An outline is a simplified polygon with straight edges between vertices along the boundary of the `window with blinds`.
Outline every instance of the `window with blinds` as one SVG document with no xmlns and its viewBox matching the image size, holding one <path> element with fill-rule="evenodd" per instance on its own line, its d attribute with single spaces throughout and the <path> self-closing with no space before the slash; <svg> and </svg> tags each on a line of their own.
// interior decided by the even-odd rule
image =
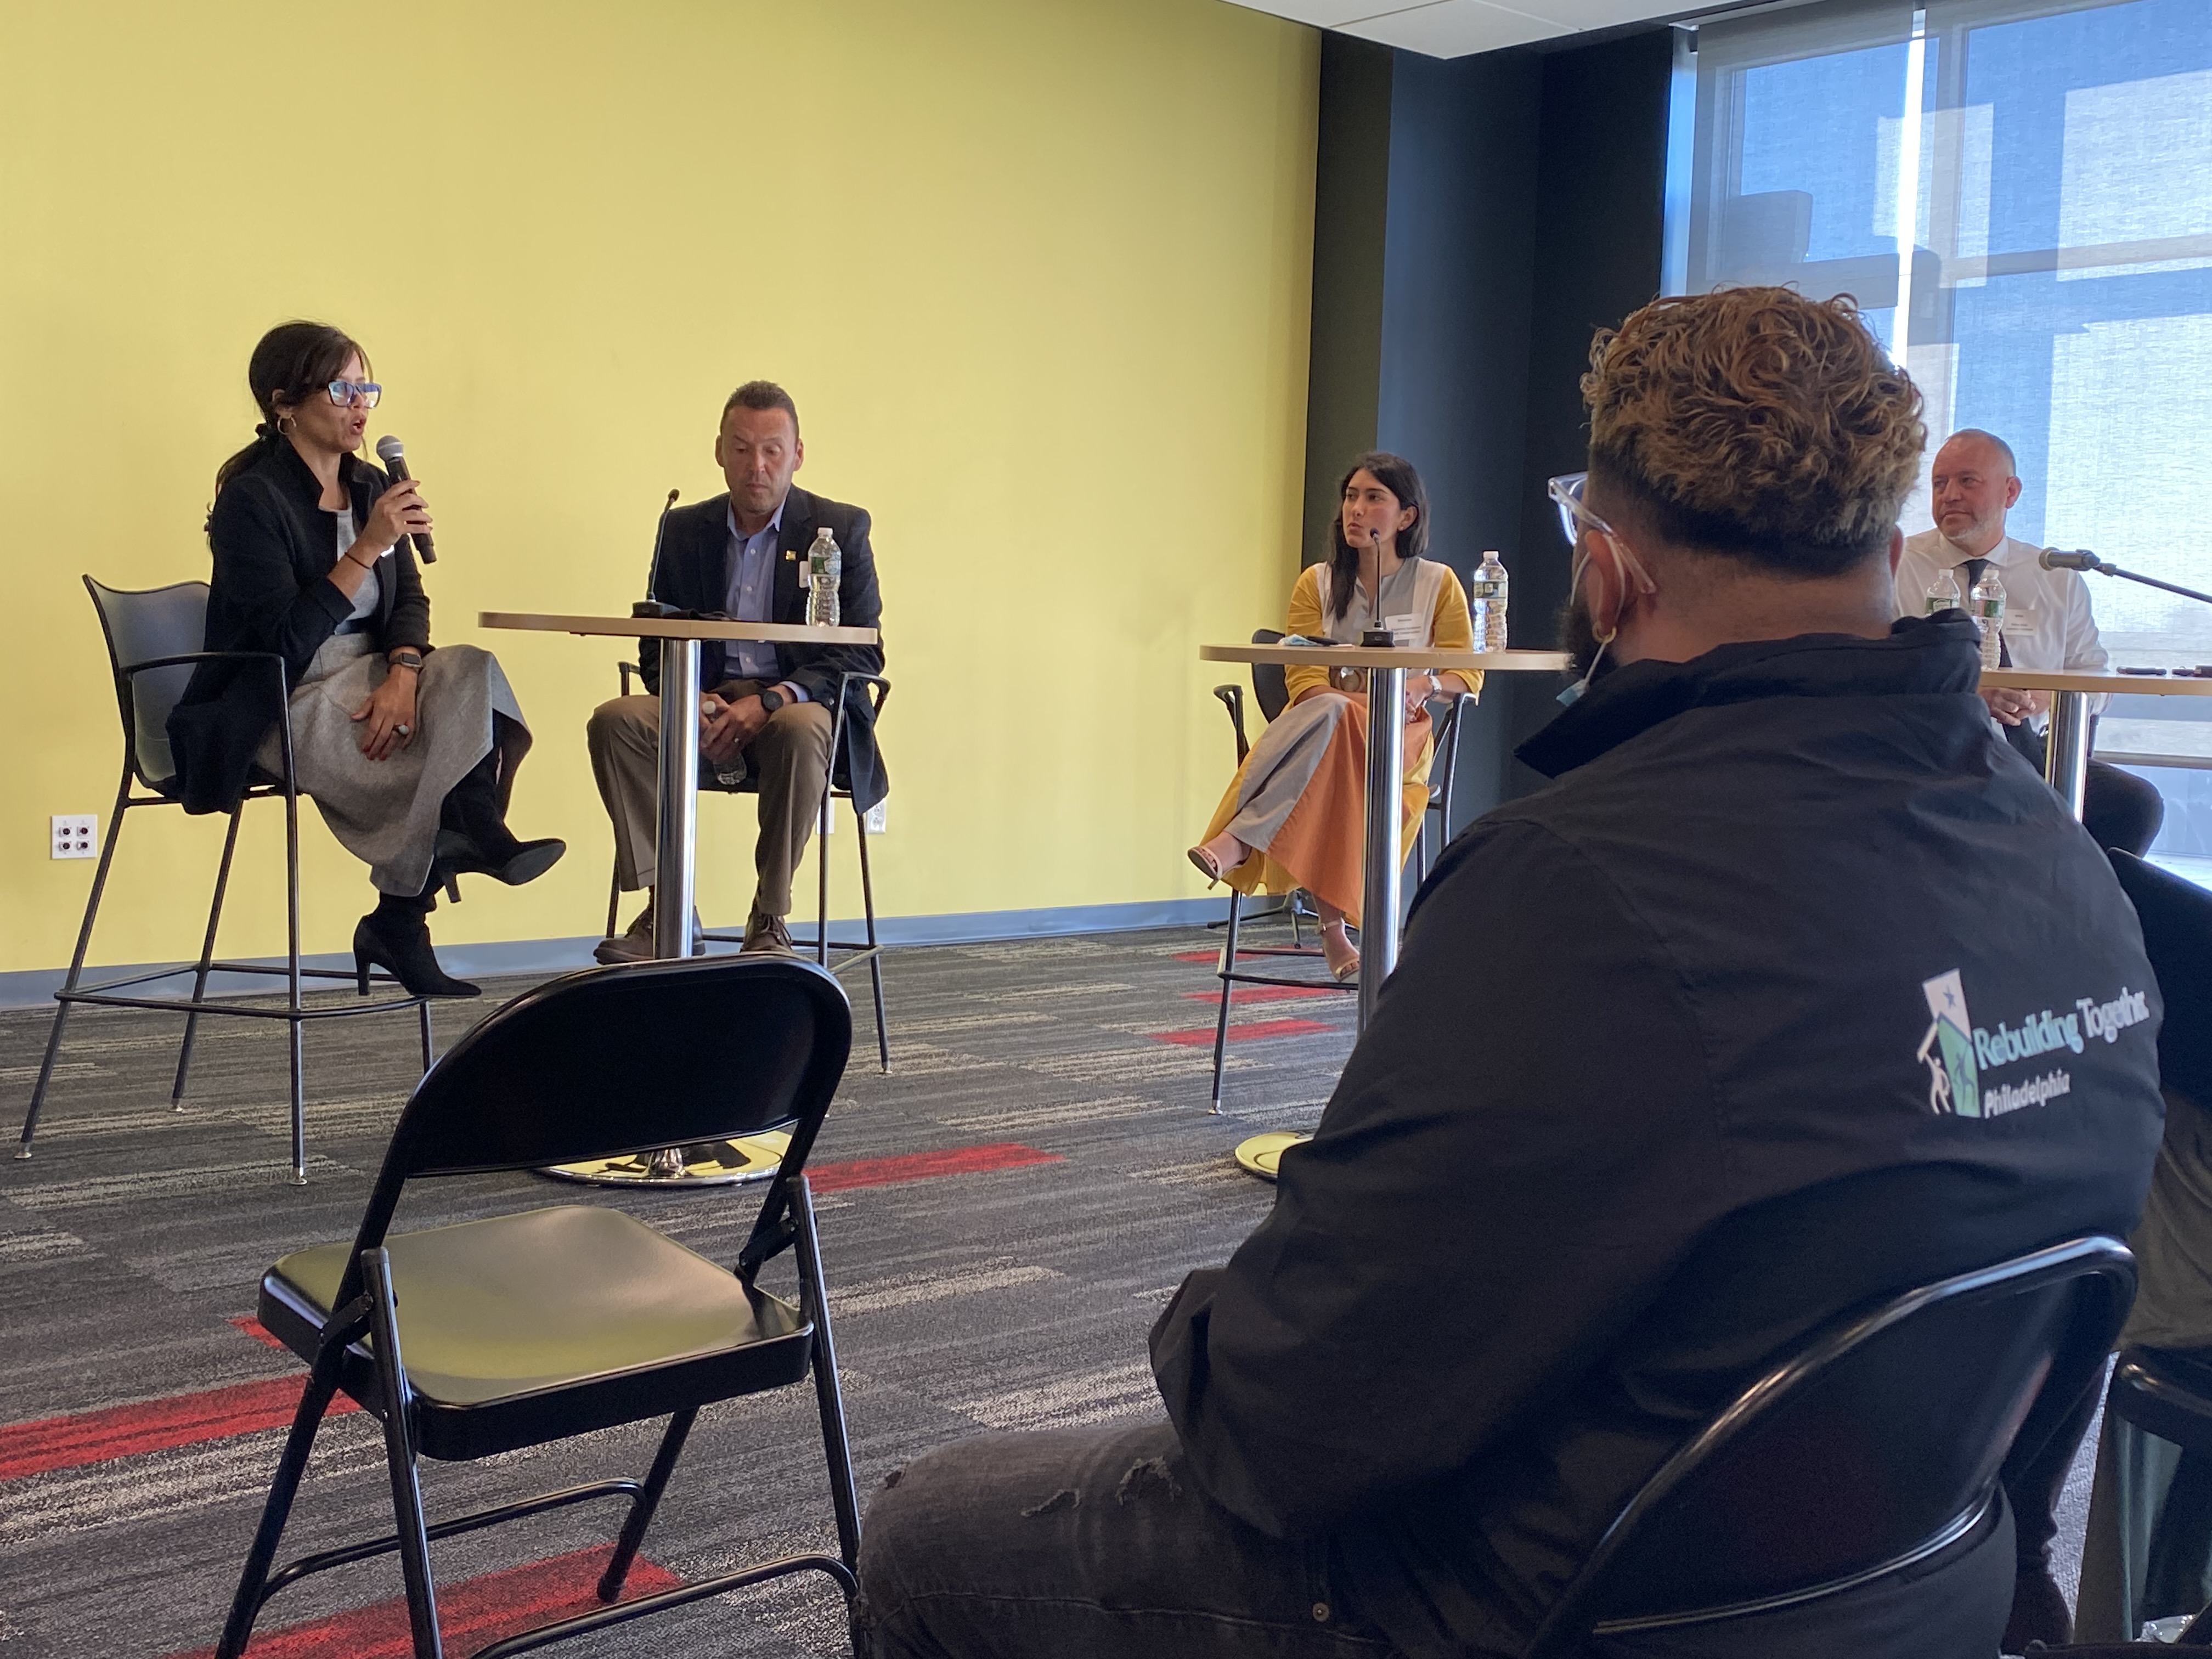
<svg viewBox="0 0 2212 1659">
<path fill-rule="evenodd" d="M 2132 569 L 2212 591 L 2212 0 L 1834 0 L 1700 26 L 1697 33 L 1691 156 L 1669 241 L 1687 266 L 1671 274 L 1695 293 L 1724 283 L 1790 283 L 1819 298 L 1849 292 L 1927 394 L 1932 443 L 1961 426 L 1995 431 L 2015 449 L 2024 487 L 2010 533 L 2030 543 L 2087 548 Z M 2113 580 L 2090 577 L 2100 628 L 2117 664 L 2212 664 L 2212 608 Z M 1929 527 L 1924 479 L 1903 521 L 1908 534 Z"/>
</svg>

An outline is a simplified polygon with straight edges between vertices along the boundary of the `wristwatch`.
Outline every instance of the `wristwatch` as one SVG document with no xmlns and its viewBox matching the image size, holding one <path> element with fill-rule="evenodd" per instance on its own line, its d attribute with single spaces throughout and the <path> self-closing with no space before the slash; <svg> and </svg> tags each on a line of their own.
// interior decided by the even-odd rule
<svg viewBox="0 0 2212 1659">
<path fill-rule="evenodd" d="M 764 689 L 758 693 L 764 712 L 771 715 L 787 704 L 788 700 L 780 690 L 772 686 Z"/>
</svg>

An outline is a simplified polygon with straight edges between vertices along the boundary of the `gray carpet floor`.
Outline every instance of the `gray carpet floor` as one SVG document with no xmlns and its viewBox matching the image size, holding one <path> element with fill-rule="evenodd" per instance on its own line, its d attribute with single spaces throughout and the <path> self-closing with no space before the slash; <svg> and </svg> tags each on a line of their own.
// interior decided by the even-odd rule
<svg viewBox="0 0 2212 1659">
<path fill-rule="evenodd" d="M 832 1164 L 989 1147 L 1028 1149 L 1018 1165 L 830 1191 L 818 1203 L 861 1496 L 918 1452 L 980 1431 L 1136 1419 L 1158 1411 L 1144 1355 L 1146 1328 L 1185 1271 L 1223 1259 L 1265 1212 L 1271 1191 L 1235 1167 L 1233 1145 L 1257 1129 L 1310 1127 L 1351 1046 L 1352 999 L 1338 994 L 1238 1000 L 1224 1115 L 1206 1114 L 1217 933 L 1187 931 L 909 950 L 886 957 L 894 1071 L 877 1072 L 863 979 L 857 977 L 855 1051 L 817 1158 Z M 189 1111 L 167 1107 L 179 1020 L 154 1013 L 77 1015 L 32 1162 L 0 1161 L 0 1645 L 8 1659 L 159 1659 L 211 1646 L 283 1433 L 223 1418 L 299 1376 L 298 1363 L 243 1331 L 261 1270 L 286 1250 L 349 1235 L 417 1064 L 408 1015 L 327 1023 L 307 1031 L 309 1186 L 288 1185 L 282 1027 L 248 1020 L 205 1021 Z M 705 1413 L 645 1548 L 660 1572 L 694 1578 L 763 1557 L 834 1546 L 809 1390 L 803 1388 Z M 572 1644 L 579 1654 L 813 1656 L 844 1652 L 840 1602 L 823 1581 L 798 1579 Z M 600 1505 L 441 1543 L 434 1553 L 450 1618 L 465 1626 L 472 1597 L 562 1600 L 589 1580 L 571 1555 L 604 1544 L 612 1522 Z M 390 1559 L 328 1574 L 272 1603 L 254 1650 L 297 1659 L 405 1653 Z M 427 1466 L 433 1516 L 589 1478 L 641 1472 L 655 1436 L 648 1425 L 472 1464 Z M 327 1420 L 287 1544 L 321 1548 L 389 1525 L 375 1425 L 356 1413 Z M 447 1179 L 413 1188 L 399 1224 L 418 1227 L 549 1202 L 617 1200 L 591 1190 L 516 1176 Z M 757 1188 L 623 1195 L 624 1205 L 712 1258 L 732 1260 L 752 1218 Z M 46 1014 L 0 1014 L 0 1128 L 12 1141 L 49 1027 Z M 438 1007 L 441 1047 L 527 982 L 500 981 L 482 1002 Z M 2084 1457 L 2062 1544 L 2069 1591 L 2087 1495 Z"/>
<path fill-rule="evenodd" d="M 986 1429 L 1093 1422 L 1158 1412 L 1144 1353 L 1148 1325 L 1187 1269 L 1221 1260 L 1263 1213 L 1271 1191 L 1234 1166 L 1235 1142 L 1260 1128 L 1311 1126 L 1349 1049 L 1353 1000 L 1336 994 L 1237 1004 L 1226 1115 L 1207 1115 L 1217 933 L 1182 931 L 902 951 L 886 958 L 894 1071 L 877 1071 L 864 975 L 857 975 L 855 1051 L 816 1158 L 833 1162 L 1012 1144 L 1047 1157 L 1013 1167 L 830 1192 L 818 1204 L 862 1498 L 918 1451 Z M 283 1434 L 276 1427 L 132 1451 L 140 1415 L 168 1421 L 196 1398 L 299 1374 L 298 1363 L 241 1332 L 262 1269 L 286 1250 L 352 1233 L 391 1127 L 419 1068 L 410 1015 L 331 1022 L 307 1029 L 309 1186 L 288 1185 L 283 1026 L 253 1020 L 205 1020 L 188 1112 L 167 1104 L 179 1019 L 106 1011 L 76 1014 L 31 1162 L 0 1161 L 0 1465 L 36 1436 L 83 1438 L 77 1462 L 0 1481 L 0 1644 L 9 1659 L 105 1659 L 185 1653 L 211 1645 Z M 834 1546 L 809 1389 L 705 1413 L 645 1549 L 670 1574 L 701 1577 L 754 1558 Z M 824 1581 L 801 1579 L 582 1642 L 578 1652 L 796 1656 L 842 1651 L 838 1600 Z M 641 1473 L 654 1439 L 649 1426 L 473 1464 L 428 1466 L 433 1516 L 608 1474 Z M 288 1544 L 319 1548 L 389 1524 L 375 1425 L 358 1413 L 326 1422 Z M 612 1522 L 604 1504 L 441 1543 L 439 1577 L 451 1584 L 603 1543 Z M 411 1188 L 399 1224 L 424 1225 L 553 1201 L 615 1201 L 592 1190 L 515 1176 L 447 1179 Z M 757 1188 L 624 1195 L 629 1207 L 712 1258 L 732 1260 L 757 1206 Z M 263 1630 L 307 1624 L 397 1595 L 391 1559 L 332 1572 L 271 1604 Z M 43 1012 L 0 1015 L 0 1127 L 13 1143 L 49 1026 Z M 436 1010 L 441 1048 L 525 982 Z M 270 1652 L 386 1652 L 342 1625 Z"/>
</svg>

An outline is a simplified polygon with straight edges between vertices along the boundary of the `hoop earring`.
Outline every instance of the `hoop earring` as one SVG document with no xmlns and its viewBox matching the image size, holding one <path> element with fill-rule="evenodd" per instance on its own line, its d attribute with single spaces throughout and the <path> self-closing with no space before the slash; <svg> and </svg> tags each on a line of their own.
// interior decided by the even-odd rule
<svg viewBox="0 0 2212 1659">
<path fill-rule="evenodd" d="M 289 437 L 294 429 L 294 424 L 290 417 L 279 411 L 275 416 L 275 427 L 278 434 Z"/>
</svg>

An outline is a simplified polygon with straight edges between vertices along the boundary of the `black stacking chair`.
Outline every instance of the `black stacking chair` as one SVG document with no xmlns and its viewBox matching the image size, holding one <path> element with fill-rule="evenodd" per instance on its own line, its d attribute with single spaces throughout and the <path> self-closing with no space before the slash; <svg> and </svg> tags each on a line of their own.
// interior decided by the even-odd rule
<svg viewBox="0 0 2212 1659">
<path fill-rule="evenodd" d="M 854 801 L 849 789 L 836 785 L 837 762 L 845 753 L 846 696 L 855 684 L 866 687 L 873 714 L 878 715 L 891 690 L 887 678 L 850 672 L 842 677 L 840 700 L 833 720 L 832 765 L 817 817 L 817 850 L 818 886 L 817 928 L 812 938 L 793 936 L 793 948 L 813 952 L 818 964 L 839 974 L 865 963 L 869 969 L 880 1070 L 890 1072 L 881 965 L 881 950 L 873 899 L 866 816 L 854 802 L 859 868 L 863 896 L 865 941 L 835 941 L 829 937 L 829 842 L 835 800 Z M 750 778 L 733 789 L 724 785 L 702 764 L 700 787 L 726 793 L 757 793 Z M 611 937 L 619 930 L 619 875 L 611 872 L 606 933 Z M 635 664 L 626 660 L 619 665 L 623 696 L 630 696 L 640 673 Z M 699 938 L 715 943 L 743 943 L 743 933 L 703 932 Z"/>
<path fill-rule="evenodd" d="M 836 978 L 812 963 L 758 954 L 592 969 L 554 981 L 508 1004 L 454 1045 L 424 1077 L 403 1112 L 356 1237 L 285 1256 L 262 1279 L 259 1319 L 312 1367 L 217 1654 L 237 1659 L 267 1598 L 311 1574 L 395 1552 L 400 1555 L 417 1656 L 441 1652 L 428 1541 L 608 1496 L 625 1499 L 626 1516 L 598 1594 L 606 1606 L 492 1644 L 477 1656 L 507 1656 L 786 1574 L 819 1571 L 853 1596 L 858 1513 L 820 1259 L 804 1167 L 849 1054 L 850 1006 Z M 614 1605 L 700 1408 L 713 1403 L 800 1382 L 812 1370 L 840 1553 L 776 1559 Z M 791 1142 L 734 1267 L 726 1270 L 617 1209 L 560 1205 L 406 1234 L 387 1231 L 406 1183 L 422 1177 L 530 1169 L 752 1133 L 787 1127 Z M 662 1415 L 671 1419 L 644 1479 L 594 1481 L 430 1524 L 425 1519 L 417 1460 L 474 1460 Z M 313 1555 L 270 1571 L 325 1408 L 340 1389 L 382 1422 L 396 1534 Z M 760 1268 L 795 1245 L 799 1282 L 795 1304 L 758 1287 Z"/>
<path fill-rule="evenodd" d="M 1320 958 L 1321 951 L 1300 943 L 1301 894 L 1292 894 L 1284 907 L 1292 923 L 1292 942 L 1290 947 L 1239 945 L 1243 896 L 1231 888 L 1224 925 L 1228 931 L 1216 973 L 1223 984 L 1218 1009 L 1210 1112 L 1220 1113 L 1233 985 L 1256 984 L 1357 994 L 1358 983 L 1305 976 L 1288 977 L 1239 969 L 1242 958 Z M 1429 866 L 1428 833 L 1432 820 L 1437 824 L 1439 844 L 1449 836 L 1452 785 L 1464 712 L 1477 702 L 1473 694 L 1461 693 L 1451 697 L 1434 729 L 1435 758 L 1429 795 L 1413 850 L 1417 884 L 1425 878 Z M 1290 702 L 1285 670 L 1279 664 L 1252 664 L 1253 699 L 1267 722 L 1275 720 Z M 1240 766 L 1249 754 L 1242 688 L 1232 684 L 1214 687 L 1213 695 L 1223 702 L 1231 724 Z M 1262 629 L 1253 633 L 1252 644 L 1273 644 L 1285 637 L 1279 631 Z"/>
<path fill-rule="evenodd" d="M 1615 1519 L 1539 1628 L 1522 1659 L 1571 1659 L 1592 1638 L 1688 1629 L 1834 1598 L 1927 1559 L 1966 1537 L 1993 1512 L 2003 1474 L 2037 1452 L 2097 1375 L 2134 1294 L 2134 1260 L 2118 1240 L 2090 1236 L 1926 1286 L 1834 1323 L 1764 1376 L 1661 1467 Z M 2002 1613 L 1983 1650 L 1996 1651 Z"/>
<path fill-rule="evenodd" d="M 293 775 L 286 665 L 276 653 L 204 650 L 208 586 L 197 580 L 147 591 L 110 590 L 87 574 L 82 579 L 98 612 L 108 654 L 125 742 L 121 780 L 76 945 L 21 1134 L 17 1158 L 28 1158 L 70 1013 L 78 1005 L 182 1012 L 187 1020 L 173 1086 L 172 1105 L 182 1111 L 199 1017 L 215 1015 L 284 1020 L 289 1036 L 292 1180 L 306 1184 L 302 1027 L 307 1021 L 416 1008 L 423 1064 L 430 1064 L 433 1031 L 428 1000 L 410 996 L 309 1007 L 302 1000 L 305 980 L 357 981 L 353 971 L 301 967 L 300 945 L 298 798 Z M 126 815 L 133 808 L 181 805 L 166 724 L 199 662 L 224 660 L 251 665 L 266 677 L 269 718 L 282 735 L 282 774 L 257 776 L 230 814 L 200 957 L 186 966 L 85 984 L 82 969 Z M 217 934 L 244 805 L 257 799 L 282 799 L 285 807 L 288 953 L 284 967 L 216 959 Z M 281 1007 L 206 995 L 211 974 L 283 976 L 288 996 Z M 141 988 L 191 974 L 191 995 L 154 994 Z M 397 982 L 381 973 L 370 976 L 380 985 Z"/>
</svg>

